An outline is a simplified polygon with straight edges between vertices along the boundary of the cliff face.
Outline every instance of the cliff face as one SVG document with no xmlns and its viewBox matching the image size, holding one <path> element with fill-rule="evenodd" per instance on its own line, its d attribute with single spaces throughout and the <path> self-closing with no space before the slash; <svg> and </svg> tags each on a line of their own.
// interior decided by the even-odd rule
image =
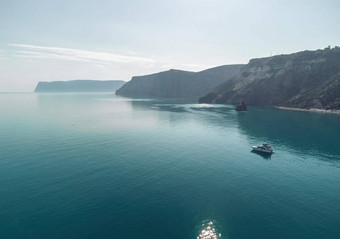
<svg viewBox="0 0 340 239">
<path fill-rule="evenodd" d="M 200 103 L 227 103 L 236 104 L 243 98 L 248 105 L 277 106 L 295 107 L 299 108 L 340 109 L 340 48 L 337 47 L 332 49 L 328 48 L 324 50 L 311 51 L 307 51 L 286 55 L 281 55 L 265 58 L 250 60 L 248 64 L 242 67 L 237 75 L 230 81 L 218 86 L 212 91 L 213 93 L 200 98 Z"/>
<path fill-rule="evenodd" d="M 113 92 L 117 89 L 121 87 L 125 82 L 123 81 L 106 81 L 84 80 L 74 80 L 72 81 L 65 81 L 43 82 L 39 82 L 34 91 L 35 92 L 37 93 L 42 92 L 40 93 L 47 92 Z"/>
<path fill-rule="evenodd" d="M 188 98 L 199 97 L 213 90 L 217 85 L 227 81 L 237 74 L 241 66 L 242 65 L 228 65 L 213 68 L 199 72 L 192 72 L 177 70 L 171 70 L 149 75 L 132 77 L 131 81 L 128 82 L 118 90 L 116 92 L 117 95 L 133 97 L 156 97 L 179 98 Z"/>
</svg>

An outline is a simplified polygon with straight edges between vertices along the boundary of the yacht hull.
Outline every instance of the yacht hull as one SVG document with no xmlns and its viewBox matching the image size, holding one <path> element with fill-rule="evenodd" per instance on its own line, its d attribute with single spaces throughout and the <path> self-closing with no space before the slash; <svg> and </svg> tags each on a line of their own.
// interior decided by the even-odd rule
<svg viewBox="0 0 340 239">
<path fill-rule="evenodd" d="M 256 151 L 264 153 L 272 154 L 275 152 L 272 150 L 268 149 L 257 146 L 252 146 L 253 150 Z"/>
</svg>

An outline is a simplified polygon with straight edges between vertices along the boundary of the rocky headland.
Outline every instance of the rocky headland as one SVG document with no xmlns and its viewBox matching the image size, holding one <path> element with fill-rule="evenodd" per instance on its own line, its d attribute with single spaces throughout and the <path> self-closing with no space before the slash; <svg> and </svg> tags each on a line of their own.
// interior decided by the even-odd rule
<svg viewBox="0 0 340 239">
<path fill-rule="evenodd" d="M 238 72 L 242 65 L 226 65 L 209 69 L 199 72 L 193 72 L 171 69 L 171 70 L 149 75 L 141 76 L 135 76 L 128 82 L 118 90 L 116 91 L 116 95 L 132 97 L 154 97 L 177 98 L 198 98 L 212 91 L 217 86 L 222 83 L 227 81 L 237 75 Z"/>
<path fill-rule="evenodd" d="M 332 48 L 328 47 L 323 50 L 309 51 L 305 51 L 292 54 L 255 59 L 251 60 L 239 70 L 238 74 L 228 81 L 216 87 L 209 93 L 199 99 L 200 103 L 238 104 L 242 98 L 248 105 L 267 106 L 275 106 L 283 108 L 316 109 L 332 111 L 340 110 L 340 48 L 336 47 Z"/>
<path fill-rule="evenodd" d="M 74 80 L 70 81 L 61 81 L 43 82 L 39 82 L 34 91 L 34 92 L 38 93 L 59 92 L 113 92 L 121 87 L 126 82 L 117 80 L 108 81 L 86 80 Z"/>
</svg>

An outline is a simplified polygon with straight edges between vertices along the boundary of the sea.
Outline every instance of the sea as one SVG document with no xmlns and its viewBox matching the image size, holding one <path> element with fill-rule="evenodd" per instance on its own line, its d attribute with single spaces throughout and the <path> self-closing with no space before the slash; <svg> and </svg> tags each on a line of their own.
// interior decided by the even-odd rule
<svg viewBox="0 0 340 239">
<path fill-rule="evenodd" d="M 320 239 L 340 239 L 340 115 L 310 112 L 302 112 L 250 106 L 246 112 L 236 112 L 233 105 L 198 104 L 196 99 L 138 99 L 119 97 L 111 93 L 100 94 L 62 93 L 49 94 L 19 93 L 1 93 L 0 98 L 0 239 L 48 238 L 178 239 L 272 239 Z M 252 152 L 251 146 L 269 142 L 275 151 L 274 155 L 265 155 Z"/>
</svg>

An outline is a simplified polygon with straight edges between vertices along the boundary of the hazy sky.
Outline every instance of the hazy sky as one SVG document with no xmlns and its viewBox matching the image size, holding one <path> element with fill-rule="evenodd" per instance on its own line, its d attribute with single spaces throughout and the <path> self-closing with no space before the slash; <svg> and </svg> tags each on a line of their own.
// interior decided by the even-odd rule
<svg viewBox="0 0 340 239">
<path fill-rule="evenodd" d="M 334 0 L 276 0 L 140 0 L 79 1 L 65 0 L 0 0 L 0 92 L 11 91 L 33 91 L 38 81 L 70 80 L 76 79 L 117 80 L 129 81 L 132 76 L 153 73 L 173 68 L 196 71 L 219 65 L 238 63 L 247 63 L 249 59 L 304 50 L 322 49 L 328 46 L 340 45 L 340 0 Z"/>
</svg>

